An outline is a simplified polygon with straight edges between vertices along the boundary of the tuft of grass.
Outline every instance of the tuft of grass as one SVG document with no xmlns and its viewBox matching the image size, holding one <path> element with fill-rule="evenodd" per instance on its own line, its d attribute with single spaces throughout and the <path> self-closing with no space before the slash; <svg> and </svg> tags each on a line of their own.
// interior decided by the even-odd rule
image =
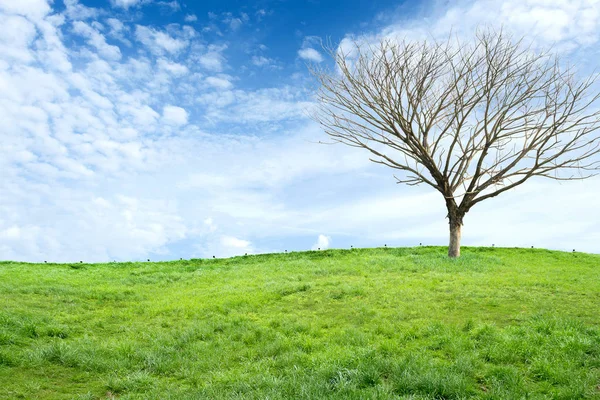
<svg viewBox="0 0 600 400">
<path fill-rule="evenodd" d="M 413 247 L 298 252 L 217 259 L 151 263 L 55 264 L 0 263 L 0 399 L 229 399 L 233 398 L 256 399 L 518 399 L 522 398 L 591 399 L 600 397 L 600 256 L 538 249 L 463 248 L 463 257 L 453 260 L 446 258 L 444 247 Z"/>
</svg>

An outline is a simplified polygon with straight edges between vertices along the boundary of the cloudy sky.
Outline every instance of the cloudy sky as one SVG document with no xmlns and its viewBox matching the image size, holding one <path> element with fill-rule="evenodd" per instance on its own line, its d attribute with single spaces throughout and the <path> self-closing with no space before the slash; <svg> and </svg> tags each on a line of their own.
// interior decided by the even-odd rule
<svg viewBox="0 0 600 400">
<path fill-rule="evenodd" d="M 390 170 L 368 162 L 367 155 L 357 149 L 317 144 L 327 138 L 307 114 L 313 104 L 315 84 L 307 72 L 306 63 L 330 64 L 319 44 L 322 38 L 337 43 L 350 39 L 374 40 L 382 36 L 469 35 L 481 24 L 499 25 L 544 47 L 550 46 L 585 74 L 598 67 L 600 44 L 600 0 L 489 0 L 438 2 L 287 0 L 229 1 L 89 0 L 0 0 L 0 247 L 0 259 L 35 261 L 90 261 L 191 258 L 332 247 L 435 244 L 446 245 L 448 225 L 442 197 L 428 188 L 397 185 Z M 600 253 L 600 179 L 577 182 L 534 181 L 475 207 L 465 218 L 463 245 L 531 246 Z"/>
</svg>

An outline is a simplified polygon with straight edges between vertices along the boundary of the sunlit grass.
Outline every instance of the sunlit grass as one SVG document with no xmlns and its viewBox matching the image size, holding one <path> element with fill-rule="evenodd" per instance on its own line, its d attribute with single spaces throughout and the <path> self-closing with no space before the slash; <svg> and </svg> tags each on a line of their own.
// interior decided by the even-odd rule
<svg viewBox="0 0 600 400">
<path fill-rule="evenodd" d="M 157 263 L 51 264 L 0 263 L 0 399 L 96 399 L 113 397 L 123 399 L 208 399 L 231 398 L 258 399 L 385 399 L 481 398 L 496 399 L 544 398 L 600 398 L 600 256 L 526 249 L 464 248 L 460 260 L 448 260 L 442 247 L 424 247 L 403 249 L 356 249 L 252 256 L 221 260 L 197 260 Z"/>
</svg>

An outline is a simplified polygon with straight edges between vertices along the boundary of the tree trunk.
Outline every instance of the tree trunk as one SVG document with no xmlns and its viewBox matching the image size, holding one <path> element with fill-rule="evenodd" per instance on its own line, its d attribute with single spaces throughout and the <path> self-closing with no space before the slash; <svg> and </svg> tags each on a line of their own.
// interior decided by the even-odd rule
<svg viewBox="0 0 600 400">
<path fill-rule="evenodd" d="M 448 250 L 448 256 L 451 258 L 455 258 L 460 257 L 460 245 L 461 237 L 462 221 L 457 221 L 450 219 L 450 236 Z"/>
</svg>

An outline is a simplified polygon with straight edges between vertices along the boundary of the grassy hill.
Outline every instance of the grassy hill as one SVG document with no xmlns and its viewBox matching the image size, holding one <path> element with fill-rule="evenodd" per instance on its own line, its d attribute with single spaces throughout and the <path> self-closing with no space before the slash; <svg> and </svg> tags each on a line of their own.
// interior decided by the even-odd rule
<svg viewBox="0 0 600 400">
<path fill-rule="evenodd" d="M 463 258 L 448 260 L 443 247 L 338 250 L 266 255 L 222 259 L 150 263 L 54 264 L 0 263 L 0 399 L 231 399 L 388 399 L 479 398 L 496 399 L 545 398 L 600 398 L 600 255 L 525 249 L 463 248 Z"/>
</svg>

